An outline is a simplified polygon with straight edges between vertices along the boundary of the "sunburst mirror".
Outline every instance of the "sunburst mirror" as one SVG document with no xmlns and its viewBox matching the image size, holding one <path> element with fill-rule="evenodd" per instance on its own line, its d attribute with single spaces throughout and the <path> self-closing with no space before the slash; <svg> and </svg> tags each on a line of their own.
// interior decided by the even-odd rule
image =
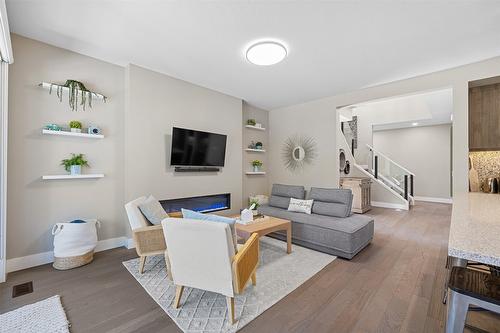
<svg viewBox="0 0 500 333">
<path fill-rule="evenodd" d="M 316 144 L 313 138 L 297 135 L 290 137 L 284 142 L 282 150 L 282 158 L 286 168 L 293 172 L 297 171 L 302 170 L 305 165 L 311 164 L 316 156 Z"/>
</svg>

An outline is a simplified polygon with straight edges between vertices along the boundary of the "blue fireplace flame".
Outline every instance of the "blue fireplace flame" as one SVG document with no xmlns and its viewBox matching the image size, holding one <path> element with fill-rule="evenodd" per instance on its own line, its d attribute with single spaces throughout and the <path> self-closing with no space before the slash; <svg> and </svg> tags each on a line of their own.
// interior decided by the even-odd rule
<svg viewBox="0 0 500 333">
<path fill-rule="evenodd" d="M 191 210 L 203 213 L 219 211 L 223 210 L 230 209 L 230 192 L 225 194 L 221 194 L 201 196 L 175 199 L 163 200 L 159 201 L 167 213 L 175 212 L 179 212 L 182 208 Z"/>
</svg>

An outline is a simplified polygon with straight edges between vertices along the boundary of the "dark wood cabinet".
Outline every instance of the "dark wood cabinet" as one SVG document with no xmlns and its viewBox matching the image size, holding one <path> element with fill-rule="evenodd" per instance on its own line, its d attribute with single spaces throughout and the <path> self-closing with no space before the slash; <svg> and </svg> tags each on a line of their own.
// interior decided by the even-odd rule
<svg viewBox="0 0 500 333">
<path fill-rule="evenodd" d="M 500 150 L 500 84 L 493 84 L 485 86 L 475 87 L 469 89 L 469 150 L 473 151 Z"/>
</svg>

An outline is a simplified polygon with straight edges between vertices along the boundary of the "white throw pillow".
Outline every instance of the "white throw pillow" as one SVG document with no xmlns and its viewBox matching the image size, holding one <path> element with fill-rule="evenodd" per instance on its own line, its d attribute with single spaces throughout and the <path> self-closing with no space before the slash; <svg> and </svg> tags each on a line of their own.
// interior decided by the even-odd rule
<svg viewBox="0 0 500 333">
<path fill-rule="evenodd" d="M 160 225 L 162 220 L 169 217 L 157 199 L 151 195 L 147 199 L 140 204 L 138 206 L 140 210 L 144 215 L 147 219 L 150 222 L 154 225 Z"/>
<path fill-rule="evenodd" d="M 313 206 L 313 200 L 303 200 L 292 198 L 290 198 L 290 202 L 288 207 L 288 211 L 305 213 L 307 214 L 311 214 L 312 204 Z"/>
</svg>

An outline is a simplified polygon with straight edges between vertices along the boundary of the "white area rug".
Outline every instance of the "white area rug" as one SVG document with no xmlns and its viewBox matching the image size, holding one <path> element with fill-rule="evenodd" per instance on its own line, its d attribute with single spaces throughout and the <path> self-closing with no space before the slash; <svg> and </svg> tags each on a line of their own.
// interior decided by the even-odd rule
<svg viewBox="0 0 500 333">
<path fill-rule="evenodd" d="M 227 319 L 227 313 L 226 298 L 222 295 L 192 288 L 185 288 L 179 309 L 174 309 L 172 305 L 175 295 L 175 286 L 167 279 L 164 258 L 160 256 L 150 257 L 146 262 L 144 274 L 140 275 L 138 271 L 139 259 L 133 259 L 122 263 L 149 294 L 184 332 L 235 332 L 240 329 L 317 273 L 328 264 L 332 262 L 336 257 L 293 245 L 291 254 L 286 255 L 286 243 L 269 237 L 262 237 L 260 243 L 260 262 L 257 271 L 257 284 L 254 288 L 250 282 L 245 289 L 244 293 L 235 297 L 235 317 L 237 321 L 234 325 L 230 325 Z"/>
<path fill-rule="evenodd" d="M 69 323 L 68 321 L 60 300 L 60 296 L 57 295 L 35 303 L 30 304 L 9 312 L 0 315 L 0 332 L 18 333 L 38 333 L 42 332 L 63 333 L 69 332 Z"/>
</svg>

